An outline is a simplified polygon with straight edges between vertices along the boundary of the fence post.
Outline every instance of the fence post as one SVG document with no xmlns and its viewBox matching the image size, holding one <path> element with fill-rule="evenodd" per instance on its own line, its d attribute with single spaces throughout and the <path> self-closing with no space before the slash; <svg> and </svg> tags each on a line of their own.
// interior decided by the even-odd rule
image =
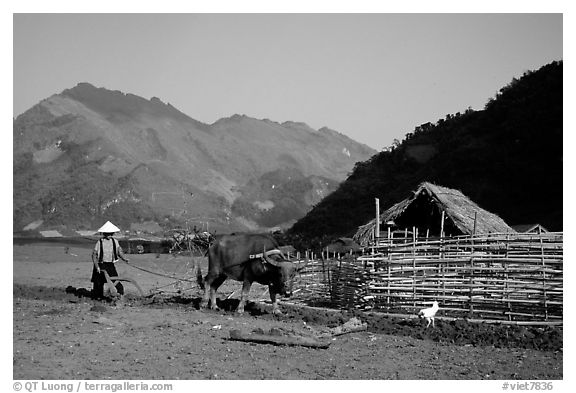
<svg viewBox="0 0 576 393">
<path fill-rule="evenodd" d="M 442 277 L 442 304 L 445 305 L 446 297 L 446 287 L 445 268 L 445 264 L 443 260 L 441 258 L 440 262 L 440 266 Z"/>
<path fill-rule="evenodd" d="M 544 305 L 545 319 L 547 322 L 548 318 L 547 295 L 546 287 L 545 258 L 543 242 L 542 236 L 541 229 L 542 228 L 538 227 L 538 231 L 540 246 L 541 255 L 542 275 L 543 294 L 544 298 Z"/>
<path fill-rule="evenodd" d="M 472 254 L 470 260 L 470 280 L 469 303 L 469 307 L 470 317 L 473 317 L 473 311 L 474 313 L 473 304 L 473 298 L 474 280 L 474 276 L 475 272 L 474 267 L 474 238 L 472 235 L 471 240 L 471 250 Z"/>
<path fill-rule="evenodd" d="M 321 250 L 321 254 L 322 278 L 322 284 L 325 285 L 327 281 L 326 269 L 325 264 L 324 254 L 324 250 Z M 331 289 L 329 286 L 329 291 L 331 291 Z"/>
<path fill-rule="evenodd" d="M 379 243 L 380 233 L 380 218 L 379 209 L 380 211 L 379 204 L 379 198 L 375 198 L 375 206 L 376 210 L 375 219 L 375 243 L 377 244 Z"/>
<path fill-rule="evenodd" d="M 389 244 L 388 247 L 388 258 L 387 275 L 388 279 L 387 284 L 387 311 L 390 311 L 390 299 L 391 293 L 390 289 L 391 283 L 391 263 L 392 259 L 391 250 L 392 252 L 391 244 Z"/>
<path fill-rule="evenodd" d="M 504 265 L 505 279 L 505 295 L 507 299 L 510 300 L 510 296 L 508 289 L 508 281 L 509 277 L 508 272 L 508 264 L 509 250 L 510 236 L 507 232 L 506 237 L 506 249 Z M 508 304 L 508 320 L 511 321 L 512 319 L 512 312 L 511 303 L 512 302 L 508 301 L 507 306 Z"/>
<path fill-rule="evenodd" d="M 444 225 L 445 215 L 445 211 L 443 210 L 441 214 L 441 220 L 440 237 L 443 238 L 444 236 Z"/>
<path fill-rule="evenodd" d="M 443 281 L 442 286 L 443 300 L 442 304 L 445 305 L 446 299 L 446 275 L 445 275 L 447 264 L 444 253 L 444 238 L 441 233 L 439 248 L 439 258 L 440 262 L 442 265 L 442 275 Z M 442 213 L 442 218 L 444 215 L 444 213 Z M 443 223 L 443 218 L 442 221 Z"/>
<path fill-rule="evenodd" d="M 416 232 L 415 227 L 413 227 L 412 236 L 413 243 L 412 250 L 412 257 L 413 279 L 413 304 L 414 310 L 416 307 L 416 249 L 415 245 L 416 241 L 416 236 L 415 238 Z"/>
<path fill-rule="evenodd" d="M 330 289 L 331 292 L 332 290 L 332 285 L 331 283 L 332 279 L 331 274 L 331 263 L 329 259 L 328 258 L 326 262 L 327 264 L 327 270 L 328 282 Z"/>
</svg>

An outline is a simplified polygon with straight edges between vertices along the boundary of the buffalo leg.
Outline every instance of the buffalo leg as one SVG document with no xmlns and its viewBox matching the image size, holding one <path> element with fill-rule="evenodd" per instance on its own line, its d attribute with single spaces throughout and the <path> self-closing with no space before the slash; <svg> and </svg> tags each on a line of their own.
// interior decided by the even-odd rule
<svg viewBox="0 0 576 393">
<path fill-rule="evenodd" d="M 273 314 L 280 315 L 282 314 L 282 312 L 279 307 L 279 298 L 275 292 L 272 288 L 269 288 L 269 292 L 273 308 Z"/>
<path fill-rule="evenodd" d="M 243 283 L 242 291 L 241 295 L 241 299 L 236 311 L 237 311 L 237 313 L 241 314 L 244 312 L 244 308 L 251 286 L 251 282 L 247 280 L 244 280 Z"/>
<path fill-rule="evenodd" d="M 205 308 L 209 307 L 213 309 L 217 308 L 216 303 L 216 292 L 219 287 L 224 281 L 226 277 L 225 275 L 214 275 L 209 272 L 206 276 L 204 280 L 204 295 L 202 303 L 200 308 Z"/>
<path fill-rule="evenodd" d="M 210 275 L 211 274 L 207 274 L 204 280 L 204 296 L 201 304 L 201 308 L 207 308 L 209 304 L 211 285 L 211 283 L 213 279 Z"/>
<path fill-rule="evenodd" d="M 226 279 L 226 275 L 223 274 L 218 276 L 213 280 L 212 281 L 210 285 L 210 308 L 214 310 L 218 309 L 216 299 L 216 293 L 218 289 Z"/>
</svg>

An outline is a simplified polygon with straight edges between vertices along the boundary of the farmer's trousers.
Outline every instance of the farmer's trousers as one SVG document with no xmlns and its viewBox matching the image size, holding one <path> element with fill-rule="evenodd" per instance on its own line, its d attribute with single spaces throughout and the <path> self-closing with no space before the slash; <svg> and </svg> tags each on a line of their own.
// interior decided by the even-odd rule
<svg viewBox="0 0 576 393">
<path fill-rule="evenodd" d="M 98 299 L 102 299 L 104 296 L 104 285 L 106 281 L 103 271 L 106 271 L 110 277 L 114 277 L 118 276 L 114 263 L 110 262 L 106 262 L 100 263 L 98 265 L 101 271 L 100 273 L 97 272 L 95 267 L 93 267 L 92 277 L 93 287 L 92 294 L 94 298 Z M 121 282 L 117 281 L 115 284 L 116 289 L 120 295 L 124 295 L 124 288 Z"/>
</svg>

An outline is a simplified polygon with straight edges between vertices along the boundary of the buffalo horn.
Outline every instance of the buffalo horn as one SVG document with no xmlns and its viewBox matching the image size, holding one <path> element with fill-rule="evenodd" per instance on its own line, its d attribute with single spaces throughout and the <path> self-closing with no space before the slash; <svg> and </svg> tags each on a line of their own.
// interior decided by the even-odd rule
<svg viewBox="0 0 576 393">
<path fill-rule="evenodd" d="M 265 262 L 270 264 L 274 266 L 279 266 L 278 262 L 268 258 L 268 253 L 267 254 L 266 249 L 264 246 L 263 254 L 263 258 Z M 273 250 L 269 252 L 270 253 L 278 253 Z M 277 250 L 275 251 L 280 251 L 278 250 Z"/>
</svg>

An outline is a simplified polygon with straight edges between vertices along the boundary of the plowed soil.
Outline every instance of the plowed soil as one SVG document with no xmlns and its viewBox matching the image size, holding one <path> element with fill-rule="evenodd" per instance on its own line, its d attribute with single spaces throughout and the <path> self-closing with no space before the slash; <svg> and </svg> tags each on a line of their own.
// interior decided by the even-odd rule
<svg viewBox="0 0 576 393">
<path fill-rule="evenodd" d="M 148 295 L 142 298 L 130 284 L 126 284 L 127 294 L 123 302 L 93 300 L 90 296 L 91 251 L 87 248 L 40 244 L 14 245 L 13 276 L 13 379 L 351 379 L 454 380 L 511 379 L 554 380 L 563 378 L 563 333 L 561 328 L 543 328 L 508 326 L 437 320 L 435 328 L 425 328 L 425 323 L 417 318 L 389 318 L 380 314 L 355 311 L 341 311 L 282 304 L 283 316 L 272 315 L 270 305 L 263 301 L 265 288 L 254 284 L 245 314 L 239 315 L 233 311 L 238 302 L 240 283 L 226 282 L 219 292 L 219 311 L 199 310 L 201 292 L 193 285 L 189 288 L 177 287 L 172 279 L 153 275 L 119 263 L 119 274 L 134 277 Z M 277 330 L 297 336 L 313 337 L 324 336 L 353 317 L 367 323 L 368 330 L 330 338 L 330 346 L 326 349 L 256 343 L 230 340 L 230 331 L 236 329 L 248 332 Z M 130 255 L 132 265 L 174 272 L 186 264 L 184 257 L 144 255 Z"/>
</svg>

